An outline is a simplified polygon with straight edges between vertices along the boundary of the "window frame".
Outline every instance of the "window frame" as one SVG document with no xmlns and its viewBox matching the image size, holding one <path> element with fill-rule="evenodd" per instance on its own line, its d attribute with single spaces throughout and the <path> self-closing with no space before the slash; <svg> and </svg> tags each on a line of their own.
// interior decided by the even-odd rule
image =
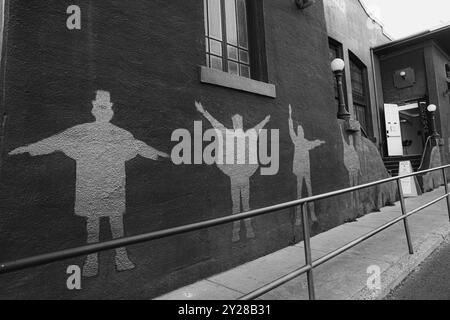
<svg viewBox="0 0 450 320">
<path fill-rule="evenodd" d="M 209 13 L 207 4 L 208 0 L 204 0 L 204 17 L 205 29 L 208 28 L 204 33 L 205 49 L 205 57 L 206 67 L 231 74 L 240 77 L 268 83 L 267 62 L 265 40 L 264 8 L 263 0 L 243 0 L 246 6 L 247 38 L 247 50 L 249 63 L 238 61 L 234 59 L 230 59 L 228 55 L 228 45 L 231 45 L 238 49 L 239 56 L 239 42 L 236 46 L 232 44 L 228 44 L 227 37 L 226 22 L 225 0 L 220 0 L 221 8 L 221 18 L 222 40 L 220 40 L 222 47 L 222 56 L 220 57 L 211 53 L 209 39 L 211 38 L 209 32 Z M 228 63 L 233 62 L 238 64 L 239 69 L 241 64 L 248 66 L 250 75 L 246 77 L 239 74 L 229 72 Z M 222 59 L 222 69 L 212 68 L 209 58 L 211 55 Z M 236 32 L 239 33 L 238 28 L 238 23 L 236 23 Z M 237 11 L 237 1 L 236 3 L 236 9 Z M 214 38 L 211 39 L 218 41 Z M 236 18 L 238 14 L 236 13 Z M 240 60 L 238 55 L 238 60 Z"/>
<path fill-rule="evenodd" d="M 220 15 L 221 19 L 220 23 L 221 27 L 221 40 L 212 37 L 209 30 L 210 24 L 209 8 L 210 2 L 209 0 L 204 0 L 205 16 L 205 38 L 206 44 L 205 44 L 207 60 L 207 66 L 211 68 L 211 56 L 222 59 L 221 64 L 222 68 L 217 70 L 226 72 L 246 78 L 252 79 L 252 69 L 250 54 L 251 47 L 250 40 L 250 36 L 248 18 L 249 17 L 248 10 L 247 0 L 230 0 L 234 2 L 234 26 L 236 34 L 236 44 L 229 42 L 228 35 L 230 31 L 228 25 L 226 1 L 231 1 L 229 0 L 215 0 L 220 2 Z M 240 43 L 241 41 L 241 25 L 239 19 L 240 14 L 238 1 L 242 1 L 245 6 L 245 29 L 247 41 L 246 47 Z M 211 41 L 221 42 L 221 57 L 211 51 Z M 231 47 L 236 51 L 236 59 L 229 56 L 228 48 Z M 237 65 L 237 73 L 230 71 L 230 63 L 233 63 Z M 248 71 L 248 76 L 244 75 L 242 70 L 246 67 Z M 247 62 L 241 57 L 241 54 L 247 54 Z"/>
<path fill-rule="evenodd" d="M 349 49 L 349 57 L 350 79 L 353 104 L 354 114 L 355 112 L 356 119 L 360 122 L 361 126 L 367 135 L 373 136 L 373 132 L 372 115 L 370 95 L 369 84 L 369 75 L 367 66 L 352 52 Z M 352 67 L 353 65 L 361 71 L 361 77 L 363 82 L 362 87 L 364 96 L 360 96 L 359 93 L 355 93 L 354 87 Z M 358 107 L 362 107 L 365 108 L 365 118 L 363 123 L 360 118 Z"/>
</svg>

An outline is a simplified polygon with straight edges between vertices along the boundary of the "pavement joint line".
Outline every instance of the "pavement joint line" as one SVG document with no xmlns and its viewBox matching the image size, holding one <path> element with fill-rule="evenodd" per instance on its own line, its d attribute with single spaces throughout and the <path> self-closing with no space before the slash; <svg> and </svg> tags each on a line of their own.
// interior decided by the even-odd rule
<svg viewBox="0 0 450 320">
<path fill-rule="evenodd" d="M 243 295 L 246 293 L 242 292 L 241 291 L 234 288 L 232 288 L 222 284 L 210 279 L 210 278 L 204 280 L 211 283 L 222 287 L 235 292 Z"/>
</svg>

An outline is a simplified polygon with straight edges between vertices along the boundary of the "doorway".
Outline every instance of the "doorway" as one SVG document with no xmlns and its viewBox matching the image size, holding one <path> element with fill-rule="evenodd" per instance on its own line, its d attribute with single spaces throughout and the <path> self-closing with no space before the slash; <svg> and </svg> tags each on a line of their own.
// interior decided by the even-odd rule
<svg viewBox="0 0 450 320">
<path fill-rule="evenodd" d="M 385 104 L 386 137 L 387 141 L 388 157 L 393 157 L 419 155 L 423 154 L 426 141 L 428 134 L 428 125 L 426 107 L 427 103 L 420 101 L 414 101 L 403 105 L 391 104 Z"/>
</svg>

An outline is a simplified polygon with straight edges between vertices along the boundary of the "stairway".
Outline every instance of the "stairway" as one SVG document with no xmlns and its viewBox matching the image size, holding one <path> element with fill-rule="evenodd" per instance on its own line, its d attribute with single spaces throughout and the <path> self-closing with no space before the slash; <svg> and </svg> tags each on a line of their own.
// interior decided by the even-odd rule
<svg viewBox="0 0 450 320">
<path fill-rule="evenodd" d="M 419 167 L 420 167 L 422 155 L 418 155 L 396 156 L 383 158 L 383 161 L 388 172 L 394 177 L 394 176 L 398 176 L 399 172 L 399 163 L 402 161 L 411 161 L 412 166 L 414 172 L 418 171 Z"/>
</svg>

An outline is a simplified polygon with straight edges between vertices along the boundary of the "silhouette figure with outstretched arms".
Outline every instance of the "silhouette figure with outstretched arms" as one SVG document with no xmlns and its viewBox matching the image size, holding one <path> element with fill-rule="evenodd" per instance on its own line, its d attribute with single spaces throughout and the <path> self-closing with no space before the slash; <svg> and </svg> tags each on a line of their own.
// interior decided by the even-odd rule
<svg viewBox="0 0 450 320">
<path fill-rule="evenodd" d="M 156 160 L 160 157 L 170 157 L 165 153 L 161 152 L 134 138 L 132 134 L 110 123 L 114 115 L 109 92 L 99 90 L 96 94 L 96 100 L 92 102 L 93 107 L 92 113 L 95 118 L 95 122 L 78 125 L 51 137 L 30 145 L 18 148 L 10 152 L 10 156 L 27 153 L 33 156 L 47 155 L 56 152 L 61 152 L 76 161 L 76 182 L 75 215 L 86 218 L 87 224 L 87 242 L 90 244 L 99 242 L 100 218 L 109 218 L 113 239 L 124 237 L 123 216 L 126 210 L 126 176 L 125 163 L 139 155 L 152 160 Z M 128 256 L 126 248 L 116 248 L 115 264 L 118 271 L 130 270 L 135 267 Z M 98 275 L 98 253 L 88 255 L 83 267 L 83 275 L 87 277 Z"/>
</svg>

